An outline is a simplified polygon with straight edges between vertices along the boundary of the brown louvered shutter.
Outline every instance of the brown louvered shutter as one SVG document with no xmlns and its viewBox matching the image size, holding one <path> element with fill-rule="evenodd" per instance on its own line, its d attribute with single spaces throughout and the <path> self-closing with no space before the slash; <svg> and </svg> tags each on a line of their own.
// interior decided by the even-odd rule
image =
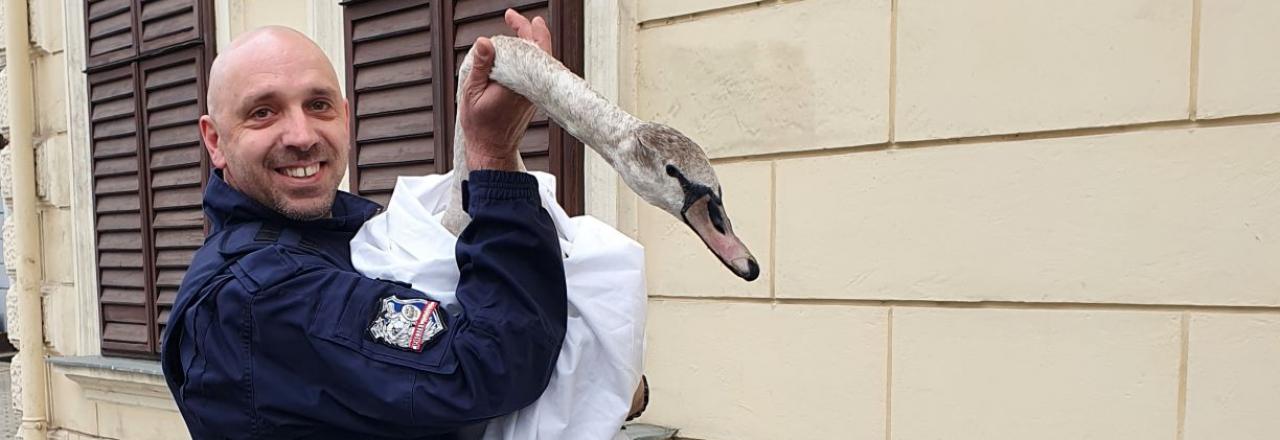
<svg viewBox="0 0 1280 440">
<path fill-rule="evenodd" d="M 436 33 L 433 28 L 433 2 L 419 1 L 368 1 L 346 8 L 348 96 L 352 111 L 351 128 L 353 147 L 350 172 L 352 192 L 386 204 L 398 175 L 419 175 L 447 171 L 447 158 L 437 161 L 439 144 L 447 135 L 447 130 L 436 130 L 443 125 L 435 109 L 442 108 L 433 92 L 437 60 L 432 57 Z"/>
<path fill-rule="evenodd" d="M 156 326 L 152 335 L 157 341 L 175 299 L 179 284 L 195 252 L 204 241 L 204 218 L 202 210 L 202 185 L 208 171 L 205 152 L 199 137 L 198 120 L 204 111 L 205 67 L 203 48 L 195 47 L 160 57 L 142 61 L 140 65 L 143 100 L 146 119 L 143 128 L 144 143 L 149 154 L 148 160 L 151 219 L 151 238 L 155 303 Z"/>
<path fill-rule="evenodd" d="M 194 0 L 142 0 L 140 21 L 141 33 L 139 37 L 140 45 L 139 51 L 143 53 L 153 53 L 157 51 L 201 41 L 200 15 L 213 13 L 211 8 L 200 10 L 201 3 Z M 208 30 L 213 31 L 211 25 Z"/>
<path fill-rule="evenodd" d="M 582 70 L 582 0 L 421 0 L 412 2 L 391 0 L 356 0 L 344 2 L 348 48 L 348 96 L 352 110 L 353 159 L 351 166 L 351 191 L 385 204 L 397 176 L 447 172 L 451 168 L 457 67 L 477 37 L 510 33 L 502 16 L 506 8 L 513 8 L 530 17 L 540 15 L 547 19 L 555 41 L 554 54 L 579 75 Z M 582 213 L 582 145 L 549 121 L 540 110 L 535 116 L 519 148 L 529 169 L 550 172 L 558 177 L 560 202 L 571 215 Z"/>
<path fill-rule="evenodd" d="M 88 2 L 86 10 L 87 18 L 86 46 L 87 54 L 86 62 L 88 66 L 101 66 L 112 62 L 134 58 L 137 54 L 136 38 L 133 33 L 134 27 L 134 0 L 99 0 Z"/>
<path fill-rule="evenodd" d="M 144 216 L 140 198 L 139 147 L 136 113 L 136 85 L 133 65 L 127 64 L 121 67 L 89 74 L 89 89 L 96 223 L 97 235 L 103 351 L 150 352 L 147 309 L 148 299 L 143 220 Z"/>
<path fill-rule="evenodd" d="M 93 166 L 103 354 L 151 357 L 159 352 L 159 339 L 180 282 L 196 248 L 203 242 L 205 228 L 201 205 L 201 192 L 209 165 L 198 135 L 198 119 L 205 107 L 206 80 L 212 48 L 211 6 L 208 0 L 100 0 L 87 2 L 87 54 Z"/>
</svg>

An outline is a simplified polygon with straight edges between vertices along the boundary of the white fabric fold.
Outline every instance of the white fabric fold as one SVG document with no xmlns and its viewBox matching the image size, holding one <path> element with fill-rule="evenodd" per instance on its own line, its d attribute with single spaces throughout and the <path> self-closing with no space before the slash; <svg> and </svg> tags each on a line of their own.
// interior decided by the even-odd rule
<svg viewBox="0 0 1280 440">
<path fill-rule="evenodd" d="M 570 217 L 556 204 L 554 176 L 536 171 L 542 202 L 558 229 L 564 261 L 568 291 L 568 318 L 565 340 L 548 388 L 535 403 L 510 415 L 490 421 L 485 429 L 484 440 L 563 439 L 625 439 L 619 430 L 629 410 L 632 395 L 639 384 L 642 366 L 646 304 L 643 249 L 638 243 L 595 218 L 587 216 Z M 367 277 L 405 282 L 440 303 L 446 312 L 459 307 L 455 291 L 459 277 L 455 254 L 456 238 L 441 225 L 453 174 L 400 177 L 386 210 L 366 223 L 351 242 L 352 262 Z"/>
</svg>

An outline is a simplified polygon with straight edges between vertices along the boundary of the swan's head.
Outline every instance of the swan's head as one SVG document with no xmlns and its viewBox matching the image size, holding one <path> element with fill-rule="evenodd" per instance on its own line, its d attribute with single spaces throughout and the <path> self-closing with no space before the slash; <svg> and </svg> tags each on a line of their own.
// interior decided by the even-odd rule
<svg viewBox="0 0 1280 440">
<path fill-rule="evenodd" d="M 723 190 L 702 148 L 675 129 L 661 124 L 643 123 L 635 129 L 634 144 L 625 147 L 633 160 L 630 165 L 636 168 L 622 174 L 627 183 L 646 201 L 680 219 L 690 227 L 727 268 L 743 279 L 753 282 L 759 275 L 759 264 L 749 250 L 735 234 L 723 202 Z"/>
</svg>

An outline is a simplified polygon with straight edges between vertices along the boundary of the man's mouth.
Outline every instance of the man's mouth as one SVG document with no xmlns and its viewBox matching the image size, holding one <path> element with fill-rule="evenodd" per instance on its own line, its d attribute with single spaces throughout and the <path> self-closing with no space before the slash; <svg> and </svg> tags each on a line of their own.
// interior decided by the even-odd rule
<svg viewBox="0 0 1280 440">
<path fill-rule="evenodd" d="M 283 167 L 276 170 L 277 172 L 290 177 L 297 178 L 307 178 L 313 176 L 318 173 L 322 165 L 318 162 L 309 165 L 292 167 Z"/>
</svg>

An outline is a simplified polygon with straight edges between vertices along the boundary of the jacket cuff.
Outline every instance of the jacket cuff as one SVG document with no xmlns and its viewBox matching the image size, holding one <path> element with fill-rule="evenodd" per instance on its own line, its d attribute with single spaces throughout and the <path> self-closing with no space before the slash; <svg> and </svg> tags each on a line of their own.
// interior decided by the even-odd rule
<svg viewBox="0 0 1280 440">
<path fill-rule="evenodd" d="M 469 201 L 468 205 L 480 202 L 502 200 L 528 200 L 536 203 L 540 202 L 540 198 L 537 179 L 533 175 L 523 172 L 514 172 L 490 170 L 478 170 L 470 172 L 468 180 L 464 182 L 465 195 L 464 200 Z"/>
</svg>

